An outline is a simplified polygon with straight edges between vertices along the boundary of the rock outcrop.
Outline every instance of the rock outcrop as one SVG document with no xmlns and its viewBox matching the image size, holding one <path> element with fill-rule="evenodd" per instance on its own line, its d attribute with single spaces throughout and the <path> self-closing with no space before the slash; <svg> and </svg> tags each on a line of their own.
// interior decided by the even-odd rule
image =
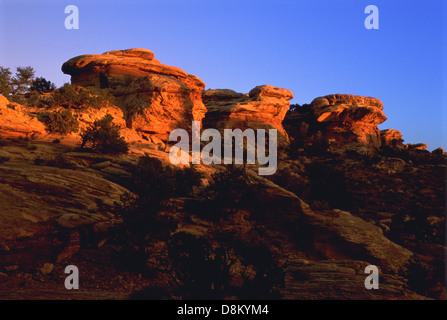
<svg viewBox="0 0 447 320">
<path fill-rule="evenodd" d="M 382 145 L 397 147 L 403 147 L 403 144 L 402 133 L 397 130 L 393 129 L 387 129 L 385 130 L 381 130 L 380 133 L 381 141 Z"/>
<path fill-rule="evenodd" d="M 288 143 L 288 135 L 282 126 L 282 122 L 290 105 L 289 100 L 293 99 L 293 93 L 289 90 L 266 85 L 254 87 L 248 94 L 238 93 L 232 90 L 224 89 L 208 90 L 204 92 L 203 99 L 208 111 L 204 120 L 204 127 L 223 129 L 234 129 L 238 128 L 242 130 L 247 128 L 260 129 L 278 129 L 278 145 L 284 145 Z"/>
<path fill-rule="evenodd" d="M 0 136 L 5 137 L 30 137 L 45 134 L 45 126 L 36 118 L 29 115 L 25 108 L 19 104 L 9 102 L 7 98 L 0 94 Z"/>
<path fill-rule="evenodd" d="M 312 101 L 311 106 L 316 121 L 326 124 L 326 135 L 328 139 L 333 139 L 338 142 L 356 142 L 369 147 L 379 147 L 381 144 L 380 132 L 376 125 L 384 122 L 387 118 L 382 111 L 384 106 L 379 99 L 367 97 L 343 94 L 335 94 L 317 98 Z"/>
<path fill-rule="evenodd" d="M 179 68 L 165 65 L 156 60 L 152 51 L 144 49 L 113 50 L 102 54 L 89 54 L 76 57 L 69 60 L 63 64 L 62 71 L 71 75 L 71 81 L 73 85 L 90 86 L 106 89 L 117 98 L 117 104 L 123 109 L 128 127 L 143 133 L 155 135 L 156 137 L 166 141 L 171 131 L 177 128 L 190 128 L 192 120 L 201 121 L 206 113 L 206 109 L 202 102 L 202 93 L 205 87 L 203 81 Z"/>
<path fill-rule="evenodd" d="M 406 144 L 407 149 L 410 150 L 421 151 L 425 151 L 427 148 L 428 147 L 427 144 L 423 143 L 419 143 L 415 144 Z"/>
</svg>

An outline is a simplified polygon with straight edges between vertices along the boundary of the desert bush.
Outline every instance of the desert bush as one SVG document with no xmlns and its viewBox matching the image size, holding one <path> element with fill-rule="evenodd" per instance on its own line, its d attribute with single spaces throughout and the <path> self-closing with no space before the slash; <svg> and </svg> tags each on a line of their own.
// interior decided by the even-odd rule
<svg viewBox="0 0 447 320">
<path fill-rule="evenodd" d="M 5 97 L 9 96 L 10 93 L 12 89 L 11 84 L 11 76 L 12 74 L 9 68 L 5 68 L 1 66 L 0 67 L 0 94 L 4 95 Z"/>
<path fill-rule="evenodd" d="M 50 113 L 47 113 L 42 116 L 44 120 L 43 121 L 46 127 L 46 131 L 50 133 L 55 133 L 59 134 L 64 135 L 68 134 L 72 132 L 78 132 L 79 128 L 79 122 L 76 115 L 75 115 L 69 110 L 62 110 L 60 111 L 54 111 Z"/>
<path fill-rule="evenodd" d="M 48 107 L 49 101 L 52 98 L 43 97 L 40 93 L 36 92 L 32 92 L 23 99 L 22 104 L 23 104 L 29 107 L 33 107 L 44 108 Z"/>
<path fill-rule="evenodd" d="M 296 104 L 291 104 L 289 108 L 289 111 L 296 111 L 296 112 L 305 114 L 310 112 L 311 110 L 311 105 L 309 104 L 302 104 L 304 105 Z"/>
<path fill-rule="evenodd" d="M 237 210 L 242 208 L 249 203 L 252 197 L 250 193 L 253 186 L 250 182 L 250 180 L 244 167 L 236 165 L 227 165 L 224 171 L 213 173 L 212 178 L 213 182 L 208 186 L 205 192 L 206 195 L 209 200 L 214 212 L 213 213 L 214 218 L 224 217 L 237 211 Z"/>
<path fill-rule="evenodd" d="M 104 90 L 96 90 L 92 88 L 87 88 L 76 86 L 67 83 L 60 87 L 59 89 L 55 90 L 49 102 L 50 107 L 61 107 L 73 109 L 81 109 L 90 107 L 97 109 L 101 107 L 106 106 L 110 103 L 113 103 L 113 97 Z"/>
<path fill-rule="evenodd" d="M 42 77 L 36 77 L 38 78 L 34 79 L 30 86 L 30 91 L 36 91 L 40 92 L 45 91 L 54 91 L 55 89 L 55 84 L 48 80 Z"/>
<path fill-rule="evenodd" d="M 101 119 L 97 120 L 88 128 L 81 132 L 81 148 L 87 148 L 95 152 L 106 154 L 123 154 L 128 152 L 129 147 L 127 143 L 120 134 L 120 126 L 113 124 L 113 117 L 110 115 L 106 115 Z"/>
</svg>

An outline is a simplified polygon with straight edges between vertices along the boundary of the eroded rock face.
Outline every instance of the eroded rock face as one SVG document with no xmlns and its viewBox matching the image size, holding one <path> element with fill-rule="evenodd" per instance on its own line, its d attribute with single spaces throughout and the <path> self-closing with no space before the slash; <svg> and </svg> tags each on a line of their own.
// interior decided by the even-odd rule
<svg viewBox="0 0 447 320">
<path fill-rule="evenodd" d="M 402 133 L 397 130 L 393 129 L 385 129 L 387 130 L 382 130 L 381 129 L 380 134 L 382 145 L 391 146 L 399 146 L 403 147 L 403 144 Z"/>
<path fill-rule="evenodd" d="M 423 143 L 418 143 L 416 144 L 407 144 L 407 149 L 412 150 L 425 151 L 427 148 L 428 147 L 427 144 Z"/>
<path fill-rule="evenodd" d="M 62 71 L 72 76 L 71 81 L 73 85 L 90 86 L 107 89 L 117 98 L 117 102 L 124 112 L 128 127 L 144 133 L 152 134 L 163 140 L 168 140 L 169 132 L 177 128 L 190 128 L 192 120 L 201 121 L 207 111 L 202 101 L 202 95 L 205 85 L 198 77 L 188 74 L 180 68 L 165 65 L 156 60 L 152 51 L 144 49 L 112 50 L 101 54 L 89 54 L 76 57 L 69 60 L 63 64 Z"/>
<path fill-rule="evenodd" d="M 357 142 L 366 146 L 373 147 L 379 147 L 381 144 L 380 132 L 376 125 L 384 122 L 387 118 L 382 111 L 384 106 L 379 99 L 369 97 L 341 94 L 335 94 L 317 98 L 312 101 L 311 106 L 315 119 L 319 122 L 327 124 L 326 133 L 328 139 L 333 139 L 338 142 L 348 141 L 349 142 Z"/>
<path fill-rule="evenodd" d="M 127 122 L 128 126 L 140 132 L 155 135 L 161 139 L 166 141 L 169 137 L 169 133 L 176 128 L 189 129 L 193 120 L 201 121 L 206 111 L 206 108 L 197 108 L 190 96 L 191 90 L 188 86 L 177 80 L 171 77 L 153 74 L 141 77 L 131 83 L 122 97 L 122 103 L 127 111 Z M 199 100 L 198 104 L 204 105 Z"/>
<path fill-rule="evenodd" d="M 278 129 L 278 145 L 284 145 L 288 143 L 288 136 L 282 126 L 282 122 L 290 105 L 289 100 L 293 99 L 293 93 L 289 90 L 266 85 L 256 87 L 247 94 L 238 93 L 232 90 L 224 89 L 208 90 L 204 92 L 203 100 L 208 111 L 204 120 L 204 127 L 220 129 L 234 129 L 238 128 L 242 130 L 247 128 L 260 129 Z"/>
<path fill-rule="evenodd" d="M 31 117 L 26 110 L 26 108 L 16 103 L 10 103 L 7 98 L 0 94 L 0 136 L 5 137 L 30 137 L 45 134 L 45 128 L 44 124 L 39 121 L 35 117 Z"/>
</svg>

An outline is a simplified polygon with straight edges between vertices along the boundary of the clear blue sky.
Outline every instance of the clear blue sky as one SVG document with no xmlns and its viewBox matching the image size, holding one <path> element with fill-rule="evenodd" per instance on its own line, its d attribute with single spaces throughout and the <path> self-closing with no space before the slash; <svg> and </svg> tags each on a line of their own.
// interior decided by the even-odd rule
<svg viewBox="0 0 447 320">
<path fill-rule="evenodd" d="M 379 128 L 393 128 L 402 132 L 406 143 L 426 142 L 431 150 L 440 146 L 447 149 L 447 62 L 447 0 L 283 0 L 212 0 L 78 1 L 0 0 L 0 65 L 12 68 L 29 65 L 35 68 L 37 76 L 43 76 L 59 85 L 70 80 L 60 70 L 62 63 L 72 57 L 83 54 L 138 47 L 150 49 L 161 62 L 179 67 L 201 78 L 208 88 L 228 88 L 245 93 L 257 85 L 267 84 L 291 89 L 295 95 L 294 103 L 310 103 L 315 97 L 335 93 L 345 93 L 376 97 L 382 100 L 388 120 Z M 65 5 L 78 5 L 80 21 L 79 30 L 65 30 Z M 366 30 L 364 9 L 371 3 L 379 8 L 379 30 Z"/>
</svg>

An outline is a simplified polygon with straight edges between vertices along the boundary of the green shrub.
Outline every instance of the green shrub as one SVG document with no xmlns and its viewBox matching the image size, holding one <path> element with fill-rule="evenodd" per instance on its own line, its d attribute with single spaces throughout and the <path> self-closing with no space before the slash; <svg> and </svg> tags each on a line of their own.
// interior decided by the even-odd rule
<svg viewBox="0 0 447 320">
<path fill-rule="evenodd" d="M 106 115 L 101 119 L 96 121 L 88 128 L 81 133 L 82 142 L 81 144 L 81 148 L 88 148 L 95 152 L 106 154 L 124 154 L 128 152 L 129 148 L 128 144 L 120 134 L 120 127 L 112 122 L 114 118 L 110 115 Z"/>
<path fill-rule="evenodd" d="M 49 103 L 49 99 L 44 97 L 39 93 L 37 92 L 33 92 L 28 96 L 26 100 L 23 101 L 26 106 L 31 107 L 35 107 L 42 108 L 47 107 Z"/>
<path fill-rule="evenodd" d="M 44 115 L 44 123 L 46 127 L 46 131 L 50 133 L 55 133 L 59 134 L 64 135 L 68 134 L 72 132 L 78 132 L 79 128 L 79 122 L 76 115 L 73 115 L 70 110 L 63 110 L 59 111 L 55 111 Z"/>
<path fill-rule="evenodd" d="M 75 109 L 81 109 L 90 107 L 97 109 L 101 107 L 105 106 L 112 102 L 113 98 L 106 91 L 102 90 L 96 90 L 92 88 L 87 88 L 76 86 L 66 83 L 60 88 L 54 91 L 53 95 L 49 102 L 50 106 L 55 107 L 61 107 Z"/>
<path fill-rule="evenodd" d="M 31 85 L 33 81 L 35 72 L 33 68 L 29 66 L 25 67 L 17 67 L 15 76 L 13 76 L 9 68 L 5 68 L 0 66 L 0 93 L 7 97 L 11 95 L 14 96 L 28 92 Z"/>
<path fill-rule="evenodd" d="M 42 77 L 37 77 L 32 83 L 30 87 L 30 91 L 39 91 L 37 92 L 46 91 L 54 91 L 55 89 L 55 84 L 48 80 Z"/>
</svg>

